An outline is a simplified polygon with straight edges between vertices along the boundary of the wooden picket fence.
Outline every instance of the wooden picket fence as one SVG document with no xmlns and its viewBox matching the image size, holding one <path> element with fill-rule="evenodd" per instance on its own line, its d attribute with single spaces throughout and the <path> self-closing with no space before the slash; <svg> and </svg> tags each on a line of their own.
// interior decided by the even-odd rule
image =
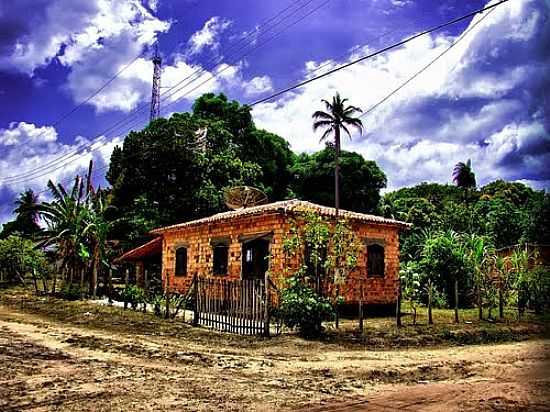
<svg viewBox="0 0 550 412">
<path fill-rule="evenodd" d="M 220 330 L 243 335 L 260 335 L 269 336 L 270 321 L 269 316 L 270 298 L 269 281 L 257 279 L 250 280 L 246 279 L 232 279 L 195 277 L 193 285 L 193 292 L 195 296 L 194 323 Z"/>
</svg>

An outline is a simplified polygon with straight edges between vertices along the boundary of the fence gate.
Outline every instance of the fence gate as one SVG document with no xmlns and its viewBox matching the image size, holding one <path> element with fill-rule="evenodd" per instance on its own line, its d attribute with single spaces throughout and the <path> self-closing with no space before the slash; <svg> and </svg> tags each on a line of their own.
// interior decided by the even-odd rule
<svg viewBox="0 0 550 412">
<path fill-rule="evenodd" d="M 194 282 L 195 306 L 194 323 L 233 333 L 245 335 L 269 335 L 269 291 L 264 280 L 256 279 L 224 279 L 195 277 Z"/>
</svg>

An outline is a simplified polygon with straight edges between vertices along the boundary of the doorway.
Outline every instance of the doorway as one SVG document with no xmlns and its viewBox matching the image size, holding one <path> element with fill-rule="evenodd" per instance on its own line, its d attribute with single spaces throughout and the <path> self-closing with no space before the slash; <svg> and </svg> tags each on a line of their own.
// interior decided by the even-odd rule
<svg viewBox="0 0 550 412">
<path fill-rule="evenodd" d="M 269 266 L 269 255 L 270 241 L 264 238 L 255 239 L 253 240 L 242 242 L 242 279 L 264 279 L 264 278 Z"/>
</svg>

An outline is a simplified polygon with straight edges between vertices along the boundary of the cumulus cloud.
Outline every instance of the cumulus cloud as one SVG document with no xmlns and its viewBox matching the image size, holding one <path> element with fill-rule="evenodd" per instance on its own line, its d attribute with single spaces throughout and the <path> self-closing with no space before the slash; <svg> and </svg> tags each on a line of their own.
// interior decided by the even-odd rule
<svg viewBox="0 0 550 412">
<path fill-rule="evenodd" d="M 37 127 L 31 123 L 22 122 L 18 123 L 12 122 L 7 129 L 0 129 L 0 146 L 13 146 L 24 141 L 28 141 L 32 144 L 38 144 L 51 142 L 57 140 L 57 133 L 54 127 L 49 126 Z"/>
<path fill-rule="evenodd" d="M 480 184 L 498 178 L 534 182 L 549 182 L 550 174 L 544 164 L 549 164 L 550 107 L 543 91 L 550 89 L 550 51 L 542 45 L 550 43 L 550 26 L 546 23 L 549 12 L 547 5 L 535 0 L 520 0 L 499 6 L 481 22 L 455 47 L 426 71 L 378 108 L 363 118 L 365 134 L 344 142 L 344 149 L 357 151 L 378 162 L 388 175 L 389 187 L 395 188 L 424 181 L 450 182 L 453 164 L 471 158 Z M 410 77 L 449 46 L 457 38 L 444 34 L 421 37 L 400 48 L 355 65 L 286 95 L 278 100 L 254 107 L 254 118 L 259 125 L 289 138 L 294 149 L 300 151 L 312 151 L 323 147 L 311 128 L 311 112 L 321 107 L 320 99 L 330 98 L 337 90 L 355 105 L 368 109 Z M 330 69 L 346 61 L 307 62 L 304 68 L 306 78 Z M 348 61 L 372 51 L 366 46 L 353 49 Z M 476 23 L 483 16 L 476 16 L 469 26 Z"/>
<path fill-rule="evenodd" d="M 28 22 L 12 16 L 28 16 L 25 7 L 31 8 L 31 2 L 23 0 L 19 2 L 11 2 L 1 11 L 2 19 L 15 19 L 10 26 L 8 39 L 0 40 L 0 48 L 5 52 L 0 60 L 0 68 L 21 71 L 32 76 L 37 68 L 48 65 L 53 59 L 70 69 L 64 88 L 76 102 L 81 102 L 98 89 L 110 78 L 156 41 L 157 35 L 170 29 L 170 22 L 163 21 L 153 15 L 157 5 L 156 1 L 127 0 L 114 2 L 107 0 L 39 0 L 32 3 L 32 9 L 40 18 L 31 17 Z M 129 111 L 149 93 L 152 69 L 146 58 L 140 58 L 132 67 L 132 71 L 125 72 L 102 93 L 89 102 L 99 111 L 114 110 Z M 20 28 L 14 31 L 13 26 Z"/>
<path fill-rule="evenodd" d="M 110 139 L 103 136 L 93 141 L 83 136 L 77 136 L 73 144 L 64 144 L 58 140 L 58 134 L 53 126 L 38 126 L 31 123 L 20 122 L 13 123 L 6 129 L 0 129 L 0 177 L 0 204 L 4 205 L 0 213 L 0 222 L 8 220 L 11 213 L 11 206 L 17 194 L 28 188 L 32 188 L 37 193 L 44 190 L 49 179 L 58 182 L 68 183 L 78 173 L 82 174 L 86 172 L 89 161 L 93 159 L 96 166 L 97 173 L 94 179 L 97 182 L 103 182 L 104 169 L 108 163 L 114 146 L 122 143 L 123 137 L 117 137 Z M 56 165 L 65 165 L 55 170 L 44 169 L 32 174 L 32 178 L 8 179 L 9 176 L 19 175 L 36 169 L 60 159 L 64 159 Z M 78 156 L 69 157 L 75 150 L 89 145 L 88 149 L 81 151 Z M 42 193 L 42 199 L 47 198 L 47 193 Z"/>
<path fill-rule="evenodd" d="M 69 67 L 78 62 L 86 61 L 87 54 L 99 50 L 113 48 L 111 42 L 118 43 L 121 37 L 126 38 L 125 46 L 130 49 L 118 48 L 116 52 L 124 52 L 121 61 L 125 58 L 127 53 L 139 52 L 142 46 L 153 42 L 157 33 L 165 31 L 169 28 L 169 23 L 159 20 L 137 0 L 129 0 L 113 2 L 108 0 L 40 0 L 36 1 L 22 0 L 15 2 L 10 2 L 2 9 L 2 19 L 7 24 L 18 29 L 7 31 L 11 34 L 5 38 L 0 46 L 9 53 L 1 53 L 5 56 L 0 62 L 2 67 L 25 72 L 31 75 L 36 68 L 49 64 L 56 57 L 61 64 Z M 29 9 L 34 10 L 29 19 Z M 108 61 L 104 64 L 112 63 Z"/>
<path fill-rule="evenodd" d="M 402 7 L 413 4 L 412 0 L 390 0 L 391 5 L 397 7 Z"/>
<path fill-rule="evenodd" d="M 139 54 L 148 50 L 156 40 L 158 35 L 170 29 L 170 22 L 159 19 L 154 15 L 159 3 L 153 0 L 127 0 L 114 2 L 107 0 L 37 0 L 31 4 L 36 13 L 27 20 L 18 16 L 26 16 L 25 7 L 31 7 L 30 0 L 22 0 L 0 7 L 0 19 L 7 20 L 2 27 L 10 34 L 6 40 L 0 36 L 0 49 L 7 52 L 0 59 L 0 69 L 19 70 L 33 76 L 36 69 L 47 65 L 54 59 L 69 70 L 63 89 L 78 103 L 84 101 L 123 68 L 117 79 L 87 102 L 99 112 L 116 111 L 129 112 L 150 99 L 153 66 L 147 53 L 136 59 Z M 164 63 L 162 81 L 164 94 L 171 97 L 163 98 L 162 107 L 180 98 L 187 102 L 194 100 L 203 93 L 223 90 L 229 92 L 236 91 L 247 96 L 252 96 L 270 90 L 272 86 L 268 76 L 260 76 L 249 80 L 244 78 L 242 72 L 245 63 L 222 64 L 214 70 L 209 70 L 189 61 L 192 56 L 206 50 L 218 50 L 220 37 L 232 23 L 228 20 L 215 16 L 207 21 L 201 29 L 190 36 L 187 50 L 173 56 L 168 64 Z M 167 89 L 178 84 L 179 91 L 175 92 Z M 190 80 L 181 84 L 186 77 Z"/>
<path fill-rule="evenodd" d="M 245 95 L 248 97 L 256 96 L 273 90 L 273 86 L 270 76 L 258 76 L 253 78 L 249 81 L 243 85 Z"/>
<path fill-rule="evenodd" d="M 190 38 L 188 43 L 189 47 L 188 55 L 194 55 L 199 53 L 206 49 L 217 51 L 220 46 L 220 36 L 232 23 L 230 20 L 224 19 L 218 16 L 214 16 L 205 23 L 202 29 L 194 33 Z"/>
</svg>

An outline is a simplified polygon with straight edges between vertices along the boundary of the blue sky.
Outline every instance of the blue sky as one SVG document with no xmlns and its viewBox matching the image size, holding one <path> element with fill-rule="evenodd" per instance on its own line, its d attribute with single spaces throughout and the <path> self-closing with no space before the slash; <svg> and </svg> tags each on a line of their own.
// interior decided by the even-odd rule
<svg viewBox="0 0 550 412">
<path fill-rule="evenodd" d="M 148 110 L 132 114 L 150 99 L 152 65 L 150 61 L 151 45 L 158 41 L 164 61 L 163 92 L 197 70 L 203 69 L 201 78 L 162 102 L 163 115 L 188 109 L 196 97 L 206 91 L 222 92 L 242 102 L 250 102 L 424 29 L 484 6 L 486 1 L 340 0 L 118 0 L 22 0 L 0 3 L 0 222 L 8 220 L 16 194 L 28 187 L 42 191 L 48 178 L 63 181 L 82 169 L 92 157 L 98 165 L 96 181 L 101 183 L 104 168 L 114 145 L 120 143 L 129 128 L 138 129 L 147 123 Z M 393 189 L 426 181 L 449 182 L 453 164 L 471 158 L 480 185 L 499 178 L 526 183 L 537 189 L 550 188 L 550 104 L 547 91 L 550 87 L 550 3 L 546 0 L 509 0 L 477 24 L 481 16 L 417 40 L 253 109 L 255 123 L 288 139 L 295 151 L 312 151 L 322 148 L 311 129 L 311 113 L 320 107 L 320 99 L 329 98 L 338 90 L 363 110 L 369 108 L 448 47 L 460 36 L 465 36 L 448 54 L 364 119 L 365 134 L 344 142 L 344 149 L 356 151 L 378 162 L 388 176 L 388 188 Z M 104 90 L 61 122 L 55 122 L 87 97 L 142 52 L 141 56 Z M 115 122 L 133 117 L 134 121 L 108 131 Z M 92 148 L 69 158 L 72 152 L 92 144 Z M 195 86 L 213 75 L 218 75 L 194 91 Z M 56 161 L 57 168 L 44 166 Z"/>
</svg>

